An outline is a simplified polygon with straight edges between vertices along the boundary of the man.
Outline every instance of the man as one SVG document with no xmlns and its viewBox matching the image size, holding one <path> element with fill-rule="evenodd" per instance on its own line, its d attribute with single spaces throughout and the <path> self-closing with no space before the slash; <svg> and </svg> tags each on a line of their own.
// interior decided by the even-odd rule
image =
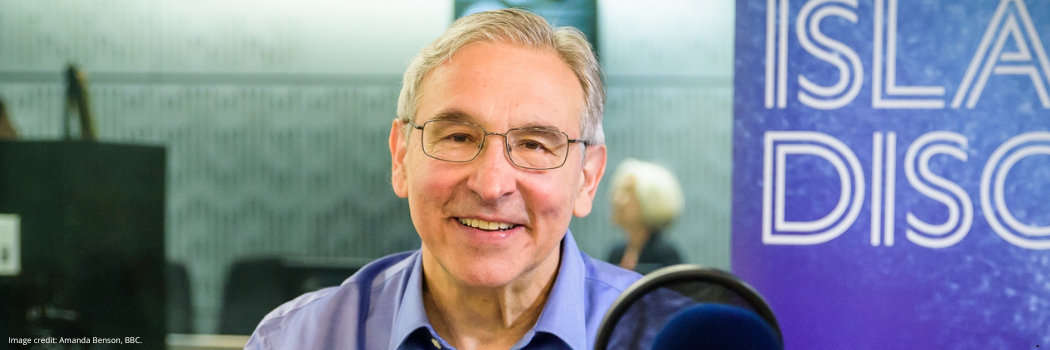
<svg viewBox="0 0 1050 350">
<path fill-rule="evenodd" d="M 604 93 L 598 64 L 583 35 L 574 29 L 553 30 L 543 18 L 521 10 L 502 10 L 471 15 L 455 22 L 446 33 L 420 52 L 407 69 L 389 144 L 392 158 L 392 184 L 396 195 L 408 199 L 412 221 L 422 241 L 421 250 L 388 256 L 371 263 L 339 286 L 304 295 L 272 311 L 259 325 L 246 347 L 250 349 L 591 349 L 600 321 L 614 299 L 640 275 L 593 259 L 579 251 L 568 229 L 571 216 L 587 216 L 605 167 L 606 154 L 601 127 Z"/>
</svg>

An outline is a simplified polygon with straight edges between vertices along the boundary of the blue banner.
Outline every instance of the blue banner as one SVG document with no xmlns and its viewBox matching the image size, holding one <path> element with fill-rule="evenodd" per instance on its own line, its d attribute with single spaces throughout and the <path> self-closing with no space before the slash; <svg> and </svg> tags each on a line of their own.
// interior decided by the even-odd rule
<svg viewBox="0 0 1050 350">
<path fill-rule="evenodd" d="M 1050 61 L 1050 2 L 1041 0 L 927 1 L 867 0 L 771 0 L 737 2 L 735 79 L 732 269 L 767 297 L 782 325 L 787 349 L 1033 349 L 1050 347 Z"/>
</svg>

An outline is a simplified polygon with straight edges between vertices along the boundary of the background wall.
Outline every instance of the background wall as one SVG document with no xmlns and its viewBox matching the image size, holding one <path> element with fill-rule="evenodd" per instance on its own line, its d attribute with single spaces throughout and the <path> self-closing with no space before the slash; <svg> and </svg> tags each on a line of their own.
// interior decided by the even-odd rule
<svg viewBox="0 0 1050 350">
<path fill-rule="evenodd" d="M 76 63 L 89 73 L 93 107 L 101 141 L 161 145 L 168 148 L 167 258 L 187 264 L 192 280 L 197 333 L 215 332 L 225 276 L 231 262 L 244 257 L 273 254 L 325 258 L 373 258 L 418 247 L 419 240 L 410 224 L 407 205 L 390 191 L 387 138 L 405 65 L 415 52 L 442 32 L 452 20 L 452 1 L 402 0 L 376 2 L 321 0 L 304 1 L 86 0 L 0 1 L 0 93 L 21 136 L 28 139 L 60 139 L 65 87 L 60 73 L 67 63 Z M 607 69 L 608 91 L 605 125 L 609 147 L 609 175 L 626 156 L 664 164 L 680 175 L 686 195 L 685 213 L 666 234 L 678 244 L 688 262 L 729 269 L 733 3 L 727 0 L 638 2 L 623 0 L 598 1 L 600 57 Z M 583 251 L 601 259 L 622 234 L 610 222 L 606 189 L 603 185 L 593 214 L 570 225 Z"/>
</svg>

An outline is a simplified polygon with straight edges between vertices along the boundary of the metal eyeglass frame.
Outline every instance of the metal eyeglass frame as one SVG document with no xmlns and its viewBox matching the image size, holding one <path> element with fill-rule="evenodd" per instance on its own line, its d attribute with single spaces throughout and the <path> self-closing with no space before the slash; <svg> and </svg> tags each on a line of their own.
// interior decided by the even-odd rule
<svg viewBox="0 0 1050 350">
<path fill-rule="evenodd" d="M 495 135 L 504 137 L 504 148 L 507 156 L 511 163 L 518 167 L 533 170 L 548 170 L 560 168 L 566 163 L 569 151 L 566 151 L 561 163 L 553 167 L 541 168 L 528 167 L 516 163 L 512 155 L 510 145 L 507 141 L 507 134 L 517 130 L 531 129 L 530 127 L 518 128 L 513 128 L 504 133 L 499 133 L 489 132 L 483 127 L 477 124 L 463 121 L 451 120 L 432 119 L 424 122 L 423 125 L 418 125 L 411 121 L 407 121 L 413 128 L 421 131 L 420 142 L 421 148 L 426 155 L 432 158 L 444 161 L 458 163 L 465 163 L 473 161 L 481 152 L 489 135 Z M 431 122 L 454 122 L 474 126 L 482 130 L 483 133 L 482 140 L 479 144 L 478 149 L 474 156 L 467 160 L 461 161 L 450 160 L 437 157 L 428 153 L 425 147 L 423 147 L 423 131 L 426 125 Z M 569 138 L 568 134 L 558 130 L 554 131 L 564 135 L 568 144 L 578 143 L 582 144 L 586 147 L 591 145 L 588 141 L 580 139 L 575 139 Z"/>
</svg>

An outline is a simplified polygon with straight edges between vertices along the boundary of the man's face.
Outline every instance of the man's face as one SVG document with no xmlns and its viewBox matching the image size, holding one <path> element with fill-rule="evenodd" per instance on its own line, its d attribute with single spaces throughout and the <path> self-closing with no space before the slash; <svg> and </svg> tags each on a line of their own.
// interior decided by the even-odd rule
<svg viewBox="0 0 1050 350">
<path fill-rule="evenodd" d="M 530 170 L 515 166 L 506 155 L 503 136 L 488 136 L 480 154 L 472 161 L 463 164 L 429 158 L 421 148 L 421 131 L 413 130 L 406 145 L 400 122 L 395 121 L 391 131 L 390 144 L 393 161 L 392 183 L 397 195 L 408 199 L 413 223 L 423 241 L 423 258 L 428 274 L 440 274 L 454 282 L 476 287 L 495 287 L 529 281 L 539 266 L 552 271 L 558 264 L 558 248 L 573 214 L 583 217 L 589 213 L 596 189 L 604 170 L 606 155 L 604 146 L 569 145 L 568 158 L 563 167 L 549 170 Z M 572 138 L 581 138 L 579 116 L 584 104 L 582 87 L 569 67 L 555 52 L 520 47 L 501 43 L 476 43 L 464 47 L 447 61 L 432 70 L 423 81 L 415 123 L 421 125 L 430 119 L 452 119 L 478 124 L 490 132 L 503 133 L 512 128 L 540 126 L 560 130 Z M 510 224 L 510 229 L 487 230 L 484 222 Z M 430 266 L 439 266 L 438 271 L 429 270 Z"/>
</svg>

